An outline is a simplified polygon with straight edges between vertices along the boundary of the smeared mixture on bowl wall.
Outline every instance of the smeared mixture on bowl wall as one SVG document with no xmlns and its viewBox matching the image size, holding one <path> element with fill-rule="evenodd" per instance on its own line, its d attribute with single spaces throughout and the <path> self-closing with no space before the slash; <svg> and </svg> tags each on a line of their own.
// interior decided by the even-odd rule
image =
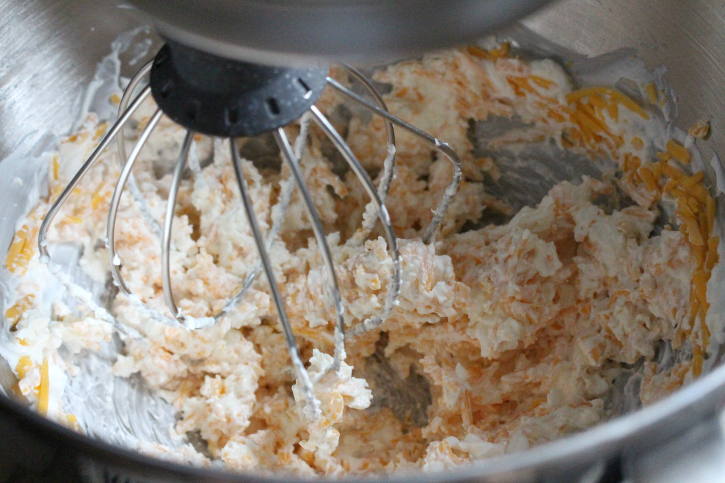
<svg viewBox="0 0 725 483">
<path fill-rule="evenodd" d="M 673 139 L 659 151 L 645 133 L 657 103 L 644 105 L 607 86 L 575 90 L 566 72 L 552 60 L 523 61 L 502 44 L 491 51 L 476 47 L 433 54 L 378 71 L 375 80 L 393 86 L 384 97 L 391 112 L 450 144 L 462 158 L 464 179 L 434 243 L 425 246 L 419 238 L 452 175 L 452 166 L 429 147 L 398 130 L 397 167 L 387 203 L 398 238 L 403 262 L 402 293 L 391 316 L 379 329 L 347 341 L 347 357 L 340 376 L 329 372 L 314 389 L 322 404 L 322 418 L 311 424 L 301 414 L 301 400 L 265 278 L 260 277 L 240 304 L 216 326 L 192 332 L 166 326 L 137 311 L 122 294 L 114 297 L 112 312 L 120 323 L 137 331 L 142 337 L 122 336 L 126 348 L 113 367 L 119 378 L 138 373 L 179 411 L 176 433 L 199 432 L 213 456 L 233 468 L 330 475 L 422 469 L 434 470 L 529 448 L 596 425 L 610 416 L 604 402 L 622 368 L 645 360 L 639 396 L 647 405 L 700 375 L 709 340 L 707 283 L 718 260 L 714 202 L 699 173 L 691 174 L 689 150 Z M 108 128 L 91 114 L 76 134 L 63 139 L 49 169 L 49 197 L 20 222 L 4 267 L 14 274 L 4 317 L 10 325 L 11 361 L 19 380 L 17 390 L 46 416 L 82 431 L 84 424 L 61 405 L 64 383 L 79 370 L 65 362 L 57 350 L 95 350 L 112 336 L 114 326 L 86 310 L 81 315 L 58 299 L 45 304 L 39 294 L 50 274 L 37 255 L 36 235 L 41 218 Z M 197 135 L 192 157 L 212 161 L 182 183 L 174 226 L 171 283 L 183 312 L 203 318 L 219 311 L 253 269 L 257 256 L 235 181 L 227 147 Z M 385 241 L 375 233 L 361 244 L 355 237 L 368 199 L 352 173 L 340 173 L 321 132 L 311 129 L 301 164 L 326 229 L 337 268 L 349 327 L 381 311 L 392 267 Z M 506 203 L 487 194 L 483 182 L 499 179 L 496 159 L 474 157 L 468 122 L 493 117 L 521 118 L 523 125 L 489 141 L 491 150 L 551 141 L 560 148 L 596 159 L 610 159 L 617 168 L 613 176 L 559 183 L 535 206 L 514 213 Z M 331 364 L 334 314 L 324 294 L 324 268 L 300 199 L 295 195 L 271 256 L 303 358 L 313 376 Z M 51 244 L 82 243 L 81 266 L 92 279 L 103 283 L 110 277 L 104 241 L 109 202 L 119 171 L 116 149 L 107 150 L 60 212 L 49 234 Z M 160 270 L 160 243 L 128 193 L 119 208 L 117 248 L 126 285 L 151 307 L 166 314 Z M 183 129 L 164 118 L 142 153 L 134 175 L 156 221 L 162 223 L 172 166 L 183 138 Z M 335 116 L 358 158 L 375 177 L 387 154 L 383 120 Z M 289 174 L 242 163 L 262 229 L 268 231 L 281 180 Z M 176 449 L 147 443 L 138 448 L 147 453 L 205 466 L 211 461 L 188 444 Z M 661 371 L 654 359 L 661 340 L 692 355 Z M 418 413 L 396 404 L 395 384 L 414 392 Z M 154 107 L 150 101 L 139 111 L 130 142 L 148 121 Z M 511 218 L 506 224 L 470 229 L 487 213 Z M 319 104 L 328 114 L 338 110 L 341 100 L 328 90 Z M 662 205 L 673 207 L 673 222 L 654 230 Z M 702 138 L 708 129 L 701 125 L 692 135 Z M 300 132 L 297 124 L 286 129 L 292 138 Z"/>
</svg>

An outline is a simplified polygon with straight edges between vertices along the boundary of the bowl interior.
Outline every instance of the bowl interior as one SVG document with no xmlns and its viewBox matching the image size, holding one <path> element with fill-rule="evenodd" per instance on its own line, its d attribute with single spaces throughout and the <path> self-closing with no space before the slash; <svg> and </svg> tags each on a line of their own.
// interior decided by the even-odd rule
<svg viewBox="0 0 725 483">
<path fill-rule="evenodd" d="M 679 110 L 677 126 L 686 129 L 700 118 L 712 123 L 712 136 L 709 145 L 701 147 L 706 162 L 725 140 L 725 81 L 725 49 L 717 48 L 725 43 L 725 7 L 716 1 L 669 2 L 665 8 L 660 0 L 611 0 L 604 5 L 596 0 L 563 0 L 524 20 L 523 25 L 552 42 L 566 47 L 576 53 L 592 56 L 604 54 L 620 48 L 634 47 L 651 68 L 664 64 L 669 68 L 666 77 L 678 94 Z M 137 21 L 110 3 L 87 0 L 34 0 L 6 5 L 1 27 L 4 48 L 0 56 L 0 125 L 0 160 L 20 147 L 41 146 L 48 132 L 57 135 L 65 133 L 75 120 L 81 98 L 79 93 L 91 80 L 97 64 L 109 51 L 110 44 L 120 34 L 138 26 Z M 2 213 L 2 227 L 13 225 L 20 211 L 9 206 Z M 157 40 L 151 40 L 148 52 L 132 51 L 125 55 L 147 57 L 155 51 Z M 11 230 L 1 229 L 0 246 L 8 246 L 12 234 Z M 134 68 L 127 65 L 121 75 L 130 76 Z"/>
</svg>

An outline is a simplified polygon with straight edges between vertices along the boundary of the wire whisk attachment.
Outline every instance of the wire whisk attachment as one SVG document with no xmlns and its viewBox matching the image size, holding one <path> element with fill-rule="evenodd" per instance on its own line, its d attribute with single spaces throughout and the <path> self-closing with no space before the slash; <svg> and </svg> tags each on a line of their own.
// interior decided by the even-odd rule
<svg viewBox="0 0 725 483">
<path fill-rule="evenodd" d="M 169 41 L 159 52 L 153 61 L 142 67 L 130 81 L 121 100 L 118 118 L 86 161 L 51 206 L 42 223 L 38 234 L 39 250 L 43 261 L 50 263 L 47 238 L 53 220 L 74 189 L 116 137 L 121 171 L 111 199 L 106 232 L 106 247 L 112 278 L 117 287 L 142 314 L 170 326 L 192 330 L 211 326 L 219 321 L 241 301 L 260 272 L 264 271 L 297 378 L 305 398 L 305 415 L 312 422 L 320 415 L 320 404 L 313 392 L 313 383 L 302 362 L 269 255 L 295 188 L 299 190 L 328 276 L 324 290 L 331 301 L 334 312 L 334 353 L 331 371 L 338 372 L 345 357 L 345 340 L 378 327 L 387 319 L 397 303 L 401 285 L 401 259 L 394 229 L 385 204 L 395 168 L 395 126 L 426 142 L 453 164 L 453 177 L 423 234 L 423 241 L 428 244 L 433 238 L 461 181 L 461 163 L 455 152 L 446 144 L 391 114 L 374 86 L 352 66 L 342 66 L 371 95 L 371 102 L 329 77 L 327 68 L 320 67 L 304 69 L 270 67 L 223 59 Z M 258 261 L 246 277 L 240 290 L 228 300 L 219 312 L 207 317 L 197 318 L 183 312 L 177 303 L 171 281 L 170 258 L 174 217 L 180 185 L 196 132 L 229 140 L 232 163 L 242 203 L 258 253 Z M 340 291 L 333 260 L 321 221 L 303 176 L 300 161 L 310 123 L 315 123 L 336 148 L 362 185 L 370 200 L 363 225 L 353 237 L 353 242 L 362 243 L 374 227 L 377 218 L 381 223 L 392 262 L 392 271 L 384 305 L 380 312 L 346 330 L 344 318 L 345 307 Z M 116 226 L 121 197 L 127 187 L 139 207 L 142 216 L 161 245 L 161 269 L 164 297 L 169 313 L 161 313 L 148 306 L 128 288 L 121 272 L 122 261 L 116 250 Z M 326 85 L 385 120 L 388 148 L 378 189 L 346 142 L 315 104 Z M 132 171 L 142 149 L 165 114 L 187 130 L 173 171 L 163 225 L 157 222 L 143 200 Z M 277 204 L 273 209 L 272 225 L 265 237 L 256 218 L 236 139 L 271 131 L 291 178 L 283 180 Z M 121 131 L 151 93 L 158 106 L 127 156 Z M 285 125 L 300 119 L 300 133 L 293 147 L 284 130 Z M 137 88 L 148 75 L 150 83 L 133 98 Z"/>
</svg>

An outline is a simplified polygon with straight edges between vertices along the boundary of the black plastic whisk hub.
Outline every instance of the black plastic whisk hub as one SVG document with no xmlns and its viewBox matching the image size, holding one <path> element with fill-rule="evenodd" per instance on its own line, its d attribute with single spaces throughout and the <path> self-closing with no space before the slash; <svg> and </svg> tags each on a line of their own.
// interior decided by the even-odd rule
<svg viewBox="0 0 725 483">
<path fill-rule="evenodd" d="M 327 67 L 300 68 L 272 67 L 221 58 L 169 40 L 156 55 L 150 74 L 151 92 L 160 109 L 171 119 L 190 130 L 204 134 L 222 137 L 251 136 L 283 127 L 298 118 L 316 102 L 325 87 L 328 71 Z"/>
</svg>

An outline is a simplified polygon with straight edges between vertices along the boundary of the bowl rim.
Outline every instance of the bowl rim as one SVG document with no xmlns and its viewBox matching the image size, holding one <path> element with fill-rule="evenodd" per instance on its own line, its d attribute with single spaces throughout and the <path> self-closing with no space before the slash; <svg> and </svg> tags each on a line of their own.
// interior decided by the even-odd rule
<svg viewBox="0 0 725 483">
<path fill-rule="evenodd" d="M 516 472 L 535 471 L 547 465 L 562 466 L 576 464 L 585 469 L 624 450 L 645 451 L 668 440 L 710 416 L 716 416 L 725 402 L 725 365 L 721 365 L 700 379 L 653 404 L 568 437 L 534 447 L 526 451 L 489 458 L 444 471 L 427 473 L 422 471 L 394 475 L 344 476 L 336 479 L 348 481 L 368 481 L 381 478 L 396 483 L 406 483 L 414 479 L 418 483 L 435 483 L 467 480 Z M 120 470 L 137 471 L 147 475 L 182 477 L 191 482 L 199 478 L 219 482 L 259 482 L 280 483 L 292 480 L 308 481 L 310 477 L 298 477 L 280 474 L 272 476 L 255 472 L 241 472 L 188 466 L 155 458 L 78 433 L 46 418 L 6 396 L 0 395 L 0 417 L 8 417 L 21 425 L 21 430 L 30 430 L 46 442 L 67 444 L 80 451 L 79 455 Z M 664 436 L 653 442 L 642 438 L 644 432 L 656 433 L 664 428 Z M 330 477 L 317 477 L 325 481 Z"/>
</svg>

